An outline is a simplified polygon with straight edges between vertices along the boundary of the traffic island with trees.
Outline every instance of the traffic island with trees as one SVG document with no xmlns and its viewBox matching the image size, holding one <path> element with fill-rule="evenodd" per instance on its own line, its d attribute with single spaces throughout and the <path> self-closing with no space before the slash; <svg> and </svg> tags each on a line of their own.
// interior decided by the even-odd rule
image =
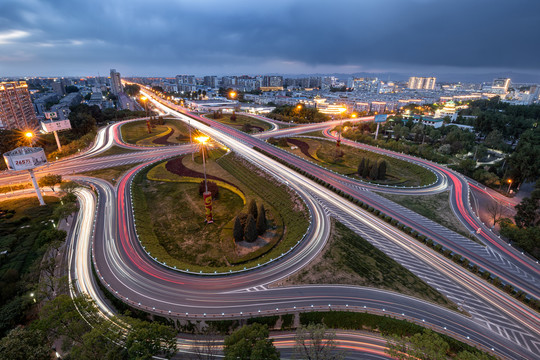
<svg viewBox="0 0 540 360">
<path fill-rule="evenodd" d="M 330 120 L 330 117 L 320 112 L 315 108 L 308 107 L 300 105 L 300 106 L 285 105 L 276 107 L 272 112 L 265 115 L 267 117 L 271 119 L 286 122 L 291 122 L 299 124 L 310 123 L 316 123 L 328 121 Z"/>
<path fill-rule="evenodd" d="M 218 149 L 209 151 L 209 161 L 205 164 L 210 193 L 214 191 L 212 209 L 214 223 L 205 225 L 205 209 L 200 191 L 203 178 L 203 168 L 201 158 L 198 154 L 193 162 L 190 154 L 143 169 L 133 180 L 134 213 L 140 240 L 150 255 L 171 267 L 192 272 L 227 272 L 255 266 L 276 258 L 289 250 L 301 240 L 309 225 L 305 207 L 299 196 L 294 192 L 232 153 L 225 155 L 225 151 Z M 150 211 L 160 207 L 160 212 Z"/>
<path fill-rule="evenodd" d="M 364 150 L 344 145 L 337 147 L 335 142 L 324 139 L 317 139 L 302 137 L 296 138 L 270 138 L 268 142 L 286 149 L 292 153 L 302 157 L 332 171 L 354 178 L 379 184 L 407 187 L 429 185 L 436 181 L 436 175 L 431 171 L 420 166 L 406 161 Z"/>
<path fill-rule="evenodd" d="M 188 126 L 181 121 L 172 119 L 165 119 L 161 117 L 150 118 L 148 123 L 144 120 L 125 123 L 120 128 L 122 139 L 125 143 L 141 146 L 155 146 L 174 145 L 185 144 L 190 142 Z M 148 126 L 150 124 L 150 132 Z"/>
<path fill-rule="evenodd" d="M 225 124 L 243 132 L 248 133 L 254 133 L 261 132 L 269 130 L 272 126 L 268 123 L 245 115 L 235 113 L 229 114 L 224 114 L 220 111 L 216 111 L 210 114 L 204 116 L 207 118 Z"/>
</svg>

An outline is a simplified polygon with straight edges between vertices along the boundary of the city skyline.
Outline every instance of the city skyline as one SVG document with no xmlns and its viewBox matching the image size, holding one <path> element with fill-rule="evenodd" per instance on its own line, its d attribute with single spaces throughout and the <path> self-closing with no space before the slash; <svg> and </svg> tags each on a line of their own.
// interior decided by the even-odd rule
<svg viewBox="0 0 540 360">
<path fill-rule="evenodd" d="M 244 1 L 191 3 L 183 2 L 170 3 L 116 2 L 109 4 L 99 1 L 88 3 L 79 2 L 9 1 L 0 5 L 2 22 L 0 26 L 1 74 L 5 76 L 53 76 L 106 75 L 110 68 L 117 68 L 126 76 L 173 76 L 178 73 L 207 74 L 320 74 L 389 73 L 424 76 L 436 76 L 441 79 L 452 77 L 462 81 L 484 74 L 487 81 L 495 75 L 532 77 L 532 82 L 540 78 L 540 67 L 536 61 L 540 51 L 531 46 L 539 29 L 540 4 L 525 0 L 511 3 L 500 1 L 478 1 L 472 4 L 461 0 L 450 3 L 434 0 L 396 1 L 395 0 L 357 2 L 345 1 L 334 2 L 331 6 L 321 2 L 286 1 L 249 3 Z"/>
</svg>

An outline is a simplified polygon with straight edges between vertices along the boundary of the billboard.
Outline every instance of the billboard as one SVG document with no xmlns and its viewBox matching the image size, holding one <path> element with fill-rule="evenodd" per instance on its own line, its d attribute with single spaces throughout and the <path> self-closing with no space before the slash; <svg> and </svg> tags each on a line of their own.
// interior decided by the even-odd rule
<svg viewBox="0 0 540 360">
<path fill-rule="evenodd" d="M 69 120 L 65 119 L 67 120 L 47 121 L 42 121 L 41 124 L 42 129 L 46 132 L 51 132 L 56 131 L 67 130 L 71 129 L 71 125 Z"/>
<path fill-rule="evenodd" d="M 47 160 L 43 149 L 38 147 L 20 147 L 11 151 L 4 153 L 4 159 L 6 163 L 9 170 L 27 170 L 32 169 L 45 164 Z"/>
<path fill-rule="evenodd" d="M 374 121 L 377 123 L 382 123 L 386 121 L 387 120 L 387 116 L 386 114 L 382 114 L 380 115 L 375 115 Z"/>
<path fill-rule="evenodd" d="M 211 192 L 208 191 L 203 193 L 204 202 L 205 206 L 205 211 L 206 221 L 207 223 L 211 223 L 213 222 L 212 209 L 212 196 Z"/>
</svg>

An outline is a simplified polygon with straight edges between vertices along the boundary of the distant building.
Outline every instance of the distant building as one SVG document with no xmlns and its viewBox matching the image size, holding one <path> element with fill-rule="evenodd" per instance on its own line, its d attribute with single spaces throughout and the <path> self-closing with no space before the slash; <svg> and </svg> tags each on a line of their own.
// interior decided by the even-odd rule
<svg viewBox="0 0 540 360">
<path fill-rule="evenodd" d="M 450 117 L 451 122 L 455 122 L 457 119 L 458 115 L 454 101 L 451 100 L 446 102 L 443 108 L 441 109 L 436 110 L 434 118 L 437 119 L 443 118 L 447 116 Z"/>
<path fill-rule="evenodd" d="M 203 85 L 212 88 L 217 88 L 218 86 L 218 80 L 217 76 L 204 76 L 203 83 Z"/>
<path fill-rule="evenodd" d="M 194 75 L 177 75 L 176 78 L 176 82 L 178 91 L 184 92 L 195 91 L 197 90 L 197 84 L 196 79 Z"/>
<path fill-rule="evenodd" d="M 281 76 L 264 76 L 263 79 L 262 83 L 262 87 L 271 87 L 276 88 L 283 87 L 284 82 L 283 81 L 283 77 Z"/>
<path fill-rule="evenodd" d="M 113 94 L 118 96 L 123 90 L 120 73 L 118 73 L 115 69 L 111 69 L 110 72 L 110 79 L 111 91 Z"/>
<path fill-rule="evenodd" d="M 59 97 L 56 93 L 47 93 L 42 96 L 34 100 L 33 104 L 37 115 L 39 116 L 43 116 L 45 111 L 47 110 L 46 107 L 47 103 L 54 103 L 58 101 Z"/>
<path fill-rule="evenodd" d="M 408 89 L 425 90 L 433 90 L 435 89 L 436 79 L 435 77 L 410 77 L 408 83 Z"/>
<path fill-rule="evenodd" d="M 0 82 L 0 129 L 20 129 L 33 128 L 38 126 L 38 121 L 31 101 L 26 82 L 22 81 L 18 82 Z"/>
<path fill-rule="evenodd" d="M 62 120 L 68 119 L 68 116 L 71 111 L 70 107 L 80 104 L 82 100 L 82 96 L 79 92 L 75 92 L 67 95 L 61 99 L 59 103 L 51 107 L 51 112 L 57 112 L 57 119 Z"/>
<path fill-rule="evenodd" d="M 504 95 L 508 93 L 508 90 L 511 84 L 511 79 L 509 78 L 498 78 L 493 80 L 492 87 L 491 89 L 493 93 Z"/>
<path fill-rule="evenodd" d="M 57 80 L 51 83 L 51 87 L 54 93 L 55 92 L 58 96 L 62 96 L 66 94 L 66 92 L 65 87 L 61 81 Z"/>
</svg>

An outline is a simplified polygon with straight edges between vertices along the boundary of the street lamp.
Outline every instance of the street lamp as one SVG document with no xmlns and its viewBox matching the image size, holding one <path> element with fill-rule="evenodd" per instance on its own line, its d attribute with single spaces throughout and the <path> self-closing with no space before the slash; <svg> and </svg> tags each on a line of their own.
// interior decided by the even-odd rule
<svg viewBox="0 0 540 360">
<path fill-rule="evenodd" d="M 28 140 L 30 148 L 33 144 L 33 139 L 34 135 L 33 132 L 29 131 L 27 131 L 24 135 L 27 140 Z"/>
<path fill-rule="evenodd" d="M 212 210 L 212 199 L 211 194 L 208 190 L 207 183 L 206 169 L 205 152 L 205 146 L 210 137 L 202 135 L 195 138 L 201 145 L 202 154 L 203 160 L 203 169 L 204 177 L 205 191 L 203 194 L 204 203 L 205 207 L 206 221 L 208 223 L 213 223 Z"/>
<path fill-rule="evenodd" d="M 142 100 L 145 106 L 146 115 L 148 118 L 148 114 L 147 101 L 149 99 L 145 96 L 143 96 L 139 99 L 141 99 L 141 102 Z"/>
<path fill-rule="evenodd" d="M 348 109 L 345 107 L 341 107 L 340 109 L 339 107 L 340 119 L 340 128 L 338 136 L 338 139 L 336 143 L 336 146 L 339 147 L 341 142 L 341 136 L 343 125 L 343 113 Z"/>
<path fill-rule="evenodd" d="M 508 195 L 512 184 L 512 180 L 510 179 L 508 179 L 509 186 L 508 187 L 507 193 Z"/>
<path fill-rule="evenodd" d="M 235 91 L 230 91 L 229 93 L 229 97 L 232 99 L 236 98 L 237 94 Z"/>
</svg>

